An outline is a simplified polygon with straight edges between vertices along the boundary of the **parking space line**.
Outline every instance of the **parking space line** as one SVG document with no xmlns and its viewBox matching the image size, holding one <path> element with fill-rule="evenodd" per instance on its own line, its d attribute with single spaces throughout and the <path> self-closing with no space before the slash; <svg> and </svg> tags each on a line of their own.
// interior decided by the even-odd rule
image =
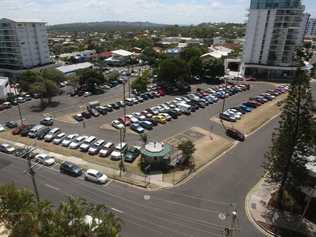
<svg viewBox="0 0 316 237">
<path fill-rule="evenodd" d="M 49 184 L 45 184 L 45 186 L 52 189 L 56 191 L 59 191 L 60 189 L 60 188 L 53 186 Z"/>
<path fill-rule="evenodd" d="M 115 208 L 112 208 L 110 209 L 121 214 L 124 213 L 124 212 Z"/>
</svg>

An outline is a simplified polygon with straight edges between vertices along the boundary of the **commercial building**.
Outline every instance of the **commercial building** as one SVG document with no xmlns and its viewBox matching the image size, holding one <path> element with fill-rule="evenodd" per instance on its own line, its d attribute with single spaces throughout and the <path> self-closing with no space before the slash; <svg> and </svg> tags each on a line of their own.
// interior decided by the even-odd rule
<svg viewBox="0 0 316 237">
<path fill-rule="evenodd" d="M 269 80 L 272 79 L 289 79 L 294 76 L 297 68 L 296 50 L 303 45 L 303 40 L 308 16 L 303 13 L 305 8 L 302 4 L 300 0 L 251 0 L 248 23 L 247 26 L 246 41 L 244 45 L 242 73 L 246 76 L 255 76 L 256 78 Z"/>
<path fill-rule="evenodd" d="M 316 37 L 316 18 L 309 18 L 306 28 L 306 30 L 305 35 L 309 37 Z"/>
<path fill-rule="evenodd" d="M 6 77 L 0 77 L 0 100 L 7 98 L 7 95 L 10 91 L 9 79 Z"/>
<path fill-rule="evenodd" d="M 120 49 L 121 50 L 116 50 L 112 51 L 112 57 L 105 59 L 105 61 L 108 65 L 113 66 L 123 66 L 127 64 L 132 60 L 132 55 L 133 57 L 134 53 L 124 50 Z"/>
<path fill-rule="evenodd" d="M 86 62 L 84 63 L 80 63 L 76 64 L 68 65 L 61 66 L 56 68 L 58 70 L 66 75 L 66 76 L 74 73 L 80 70 L 86 69 L 93 68 L 94 65 L 92 63 Z"/>
<path fill-rule="evenodd" d="M 50 63 L 49 51 L 48 46 L 48 39 L 46 27 L 46 23 L 41 21 L 15 20 L 4 18 L 0 19 L 0 68 L 5 69 L 11 69 L 15 70 L 28 69 L 33 68 L 39 66 L 46 65 Z"/>
</svg>

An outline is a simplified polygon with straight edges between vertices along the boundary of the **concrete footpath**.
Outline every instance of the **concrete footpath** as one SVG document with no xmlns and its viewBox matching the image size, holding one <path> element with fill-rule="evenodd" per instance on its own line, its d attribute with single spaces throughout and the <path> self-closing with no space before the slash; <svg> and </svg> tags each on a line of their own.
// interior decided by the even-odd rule
<svg viewBox="0 0 316 237">
<path fill-rule="evenodd" d="M 289 236 L 289 233 L 296 237 L 303 236 L 316 237 L 316 225 L 306 219 L 302 220 L 300 216 L 292 214 L 288 212 L 282 212 L 276 209 L 272 209 L 268 204 L 271 198 L 271 193 L 276 192 L 277 187 L 267 183 L 263 178 L 248 194 L 246 198 L 245 203 L 246 213 L 251 223 L 255 225 L 256 228 L 266 236 Z"/>
</svg>

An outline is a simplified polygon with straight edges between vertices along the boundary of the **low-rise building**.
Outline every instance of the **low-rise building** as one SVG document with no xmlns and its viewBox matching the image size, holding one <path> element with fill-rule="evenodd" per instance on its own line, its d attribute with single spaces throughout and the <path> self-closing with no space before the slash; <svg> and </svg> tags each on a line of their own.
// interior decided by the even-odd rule
<svg viewBox="0 0 316 237">
<path fill-rule="evenodd" d="M 91 68 L 93 68 L 94 65 L 92 63 L 87 62 L 83 63 L 79 63 L 79 64 L 66 65 L 55 68 L 66 75 L 70 75 L 80 70 Z"/>
<path fill-rule="evenodd" d="M 112 57 L 109 58 L 105 60 L 106 63 L 111 66 L 122 66 L 128 64 L 131 60 L 134 55 L 135 54 L 129 51 L 120 49 L 121 50 L 116 50 L 112 51 Z"/>
<path fill-rule="evenodd" d="M 10 91 L 9 78 L 7 77 L 0 77 L 0 99 L 4 99 L 8 96 L 7 95 Z"/>
</svg>

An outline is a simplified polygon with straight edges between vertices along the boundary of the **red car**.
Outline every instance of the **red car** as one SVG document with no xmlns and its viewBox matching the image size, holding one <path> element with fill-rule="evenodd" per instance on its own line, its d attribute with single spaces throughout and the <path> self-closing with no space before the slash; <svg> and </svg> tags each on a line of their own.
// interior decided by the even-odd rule
<svg viewBox="0 0 316 237">
<path fill-rule="evenodd" d="M 165 96 L 166 94 L 164 90 L 163 89 L 159 89 L 158 92 L 160 96 Z"/>
<path fill-rule="evenodd" d="M 125 117 L 120 117 L 118 120 L 126 126 L 129 126 L 131 123 L 130 119 L 127 117 L 123 118 Z"/>
<path fill-rule="evenodd" d="M 12 132 L 13 135 L 16 135 L 20 134 L 23 129 L 28 127 L 30 125 L 23 125 L 19 126 L 13 129 Z"/>
</svg>

